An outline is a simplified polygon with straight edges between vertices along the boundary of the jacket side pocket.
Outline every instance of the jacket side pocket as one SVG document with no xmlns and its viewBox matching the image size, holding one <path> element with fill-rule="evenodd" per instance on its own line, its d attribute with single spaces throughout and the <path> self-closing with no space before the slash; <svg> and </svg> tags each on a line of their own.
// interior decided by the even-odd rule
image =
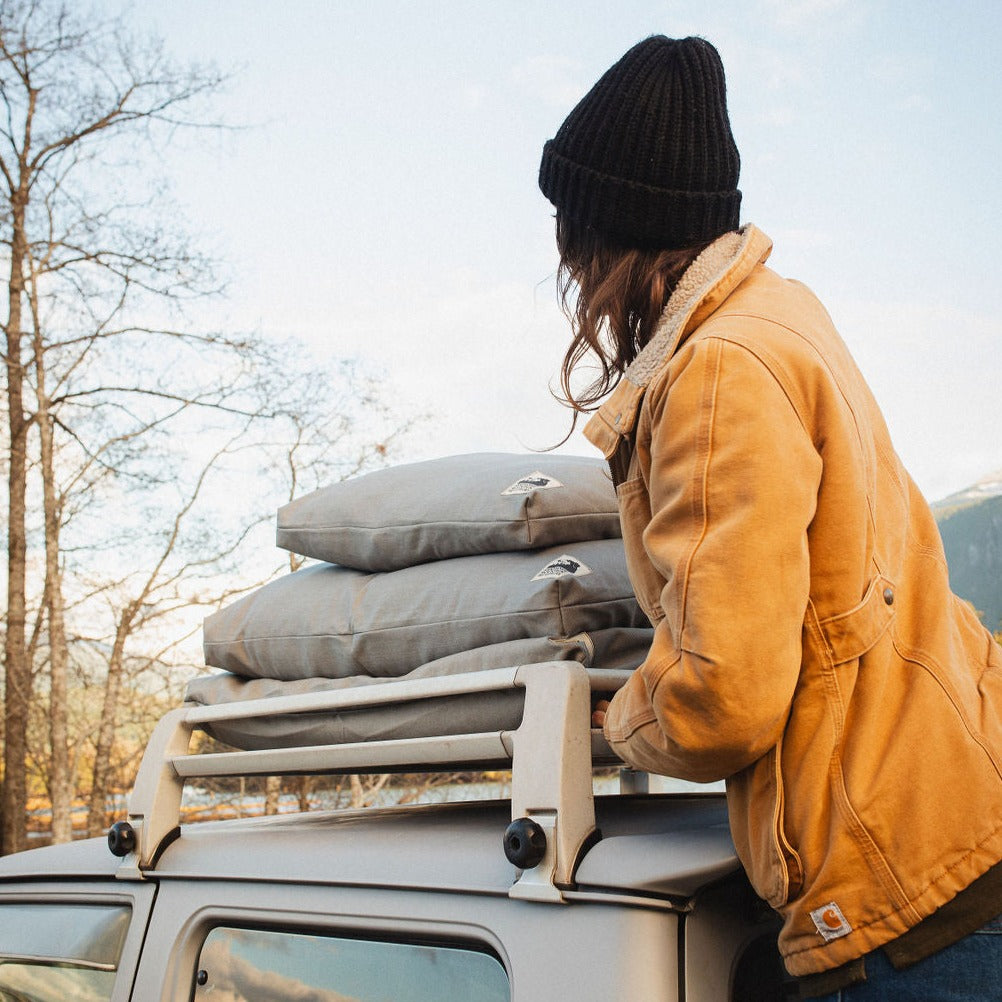
<svg viewBox="0 0 1002 1002">
<path fill-rule="evenodd" d="M 757 893 L 773 907 L 778 909 L 798 896 L 803 886 L 804 872 L 802 861 L 786 835 L 784 816 L 785 799 L 781 765 L 781 747 L 776 746 L 754 764 L 728 780 L 727 789 L 732 835 L 738 854 Z"/>
<path fill-rule="evenodd" d="M 652 565 L 643 543 L 643 534 L 651 520 L 650 502 L 646 485 L 641 478 L 636 478 L 619 485 L 617 489 L 624 545 L 629 576 L 637 600 L 651 624 L 655 625 L 664 617 L 660 605 L 661 591 L 665 582 Z"/>
</svg>

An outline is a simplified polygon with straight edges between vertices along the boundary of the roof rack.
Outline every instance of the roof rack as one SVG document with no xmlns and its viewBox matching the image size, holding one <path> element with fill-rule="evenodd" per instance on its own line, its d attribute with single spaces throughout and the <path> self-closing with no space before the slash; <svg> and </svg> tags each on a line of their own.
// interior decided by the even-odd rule
<svg viewBox="0 0 1002 1002">
<path fill-rule="evenodd" d="M 595 831 L 592 767 L 623 764 L 590 721 L 593 692 L 613 693 L 627 681 L 630 671 L 588 669 L 575 662 L 549 662 L 435 678 L 393 681 L 383 685 L 245 701 L 214 706 L 185 706 L 168 712 L 159 722 L 147 746 L 128 805 L 128 820 L 114 825 L 108 835 L 111 851 L 123 858 L 116 875 L 122 879 L 142 879 L 154 870 L 160 854 L 179 835 L 180 803 L 185 780 L 204 777 L 446 770 L 458 767 L 512 768 L 511 824 L 505 835 L 505 852 L 517 870 L 510 896 L 545 901 L 562 901 L 562 889 L 571 886 L 576 859 Z M 264 716 L 338 711 L 377 706 L 389 707 L 424 699 L 514 689 L 524 690 L 523 716 L 517 729 L 339 744 L 190 755 L 188 748 L 193 731 L 206 725 Z"/>
</svg>

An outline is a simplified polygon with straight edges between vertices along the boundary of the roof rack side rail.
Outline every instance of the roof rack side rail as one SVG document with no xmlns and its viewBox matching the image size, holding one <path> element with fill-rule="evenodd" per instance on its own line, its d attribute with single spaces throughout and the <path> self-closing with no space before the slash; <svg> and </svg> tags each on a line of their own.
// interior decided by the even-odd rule
<svg viewBox="0 0 1002 1002">
<path fill-rule="evenodd" d="M 513 897 L 560 901 L 562 888 L 570 886 L 577 857 L 595 829 L 592 778 L 592 764 L 622 764 L 590 723 L 592 691 L 613 692 L 625 683 L 631 672 L 585 668 L 576 662 L 548 662 L 447 677 L 396 681 L 342 690 L 244 701 L 208 707 L 187 705 L 167 713 L 156 726 L 145 752 L 128 805 L 128 821 L 116 824 L 109 833 L 109 845 L 123 860 L 116 875 L 123 879 L 140 879 L 155 866 L 160 853 L 179 833 L 181 796 L 185 779 L 210 776 L 239 776 L 329 772 L 420 771 L 489 762 L 512 767 L 512 818 L 540 826 L 546 850 L 521 869 L 511 891 Z M 231 721 L 271 715 L 333 711 L 380 705 L 385 706 L 450 695 L 514 688 L 526 690 L 520 726 L 513 730 L 315 746 L 189 755 L 193 730 L 219 720 Z"/>
</svg>

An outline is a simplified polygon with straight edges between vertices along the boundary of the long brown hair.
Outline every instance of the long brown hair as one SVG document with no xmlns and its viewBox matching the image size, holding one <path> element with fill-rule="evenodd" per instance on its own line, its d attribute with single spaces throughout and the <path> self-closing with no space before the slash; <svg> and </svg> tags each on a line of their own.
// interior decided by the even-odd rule
<svg viewBox="0 0 1002 1002">
<path fill-rule="evenodd" d="M 628 365 L 652 337 L 667 302 L 682 274 L 709 242 L 681 250 L 649 250 L 616 246 L 588 227 L 580 226 L 558 211 L 556 219 L 556 236 L 560 259 L 556 282 L 562 309 L 570 322 L 573 336 L 562 363 L 558 399 L 575 411 L 575 422 L 579 413 L 594 410 L 600 399 L 615 387 Z M 572 372 L 591 354 L 597 358 L 600 375 L 589 385 L 576 393 L 571 386 Z"/>
</svg>

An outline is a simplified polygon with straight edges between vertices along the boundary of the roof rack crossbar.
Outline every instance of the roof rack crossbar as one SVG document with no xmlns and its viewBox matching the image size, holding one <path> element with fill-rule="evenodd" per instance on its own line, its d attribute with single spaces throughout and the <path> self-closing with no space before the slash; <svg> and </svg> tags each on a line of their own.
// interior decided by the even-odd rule
<svg viewBox="0 0 1002 1002">
<path fill-rule="evenodd" d="M 189 718 L 196 725 L 266 716 L 351 709 L 512 688 L 518 669 L 513 667 L 422 679 L 387 679 L 356 687 L 247 700 L 209 706 L 191 706 Z"/>
<path fill-rule="evenodd" d="M 592 777 L 593 761 L 618 762 L 601 735 L 590 727 L 592 691 L 613 692 L 626 682 L 630 671 L 589 670 L 575 662 L 550 662 L 436 678 L 396 681 L 347 689 L 231 703 L 212 707 L 186 705 L 170 712 L 158 723 L 147 747 L 129 803 L 128 816 L 135 843 L 116 872 L 121 879 L 140 879 L 153 868 L 161 850 L 177 835 L 184 779 L 209 776 L 275 775 L 289 773 L 399 771 L 408 765 L 424 771 L 486 763 L 510 765 L 512 770 L 512 819 L 526 818 L 540 827 L 547 838 L 544 855 L 538 864 L 518 872 L 510 893 L 513 897 L 562 901 L 562 889 L 571 886 L 578 854 L 595 829 Z M 522 721 L 514 731 L 497 729 L 480 733 L 196 755 L 188 754 L 192 731 L 207 724 L 279 714 L 327 712 L 381 705 L 389 707 L 414 700 L 514 688 L 525 689 Z"/>
<path fill-rule="evenodd" d="M 241 775 L 264 775 L 365 772 L 373 766 L 374 741 L 332 745 L 306 746 L 269 750 L 242 751 L 180 756 L 170 760 L 174 768 L 184 779 Z M 436 766 L 501 761 L 511 757 L 501 733 L 484 733 L 379 741 L 378 769 L 391 773 L 406 765 L 429 771 Z"/>
</svg>

